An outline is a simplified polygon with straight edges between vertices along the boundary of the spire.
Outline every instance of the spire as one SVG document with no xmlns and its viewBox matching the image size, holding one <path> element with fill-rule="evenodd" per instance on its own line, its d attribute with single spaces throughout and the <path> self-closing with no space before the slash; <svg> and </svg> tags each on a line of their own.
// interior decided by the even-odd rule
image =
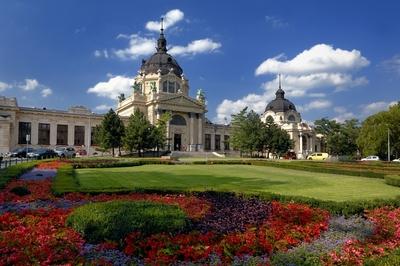
<svg viewBox="0 0 400 266">
<path fill-rule="evenodd" d="M 276 91 L 275 96 L 276 94 L 276 99 L 284 99 L 284 95 L 285 93 L 283 89 L 281 87 L 281 74 L 278 74 L 279 84 L 278 90 Z"/>
<path fill-rule="evenodd" d="M 161 24 L 160 22 L 161 27 L 160 30 L 160 34 L 159 38 L 157 42 L 157 48 L 156 46 L 157 52 L 161 53 L 165 53 L 167 50 L 166 45 L 167 47 L 167 42 L 164 36 L 164 31 L 163 18 L 161 18 Z"/>
</svg>

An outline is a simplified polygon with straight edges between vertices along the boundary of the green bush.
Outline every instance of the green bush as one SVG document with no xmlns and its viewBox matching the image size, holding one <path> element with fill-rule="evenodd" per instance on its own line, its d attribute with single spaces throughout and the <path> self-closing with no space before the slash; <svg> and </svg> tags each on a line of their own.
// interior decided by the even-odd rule
<svg viewBox="0 0 400 266">
<path fill-rule="evenodd" d="M 390 185 L 400 187 L 400 176 L 398 175 L 386 175 L 385 178 L 385 183 Z"/>
<path fill-rule="evenodd" d="M 129 160 L 107 159 L 99 159 L 95 160 L 93 159 L 91 160 L 77 160 L 73 161 L 73 167 L 76 168 L 102 168 L 125 167 L 129 167 L 145 165 L 150 164 L 164 164 L 171 165 L 175 163 L 173 161 L 156 159 L 151 159 L 133 160 Z"/>
<path fill-rule="evenodd" d="M 13 188 L 9 191 L 12 193 L 19 196 L 23 196 L 31 194 L 31 193 L 28 189 L 27 187 L 22 186 L 18 186 Z"/>
<path fill-rule="evenodd" d="M 365 266 L 389 266 L 400 265 L 400 249 L 397 249 L 385 256 L 377 258 L 366 260 L 364 263 Z"/>
<path fill-rule="evenodd" d="M 144 201 L 112 201 L 110 202 L 92 203 L 79 207 L 72 212 L 67 220 L 67 224 L 83 235 L 87 241 L 94 243 L 106 240 L 112 240 L 116 241 L 123 240 L 128 233 L 135 231 L 139 231 L 145 235 L 163 232 L 171 232 L 182 229 L 186 226 L 186 216 L 184 212 L 176 206 Z"/>
<path fill-rule="evenodd" d="M 55 195 L 60 195 L 67 192 L 73 192 L 78 191 L 80 184 L 79 185 L 79 180 L 76 178 L 74 169 L 73 169 L 72 165 L 68 164 L 61 167 L 57 170 L 57 173 L 53 182 L 52 183 L 52 190 Z"/>
<path fill-rule="evenodd" d="M 34 168 L 38 162 L 39 161 L 30 161 L 32 162 L 27 162 L 19 164 L 14 165 L 7 168 L 3 169 L 0 170 L 0 188 L 3 188 L 6 184 L 7 182 L 13 178 L 16 178 L 28 171 Z"/>
<path fill-rule="evenodd" d="M 322 264 L 318 255 L 307 251 L 303 248 L 299 248 L 294 251 L 282 252 L 280 252 L 272 256 L 271 261 L 271 265 L 274 266 L 292 266 L 296 265 L 307 266 L 318 266 L 322 265 Z"/>
</svg>

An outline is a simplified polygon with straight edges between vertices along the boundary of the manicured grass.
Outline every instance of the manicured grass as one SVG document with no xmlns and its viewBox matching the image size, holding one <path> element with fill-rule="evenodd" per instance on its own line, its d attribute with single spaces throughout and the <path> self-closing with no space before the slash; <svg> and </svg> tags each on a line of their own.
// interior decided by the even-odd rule
<svg viewBox="0 0 400 266">
<path fill-rule="evenodd" d="M 319 173 L 262 166 L 238 165 L 147 165 L 135 167 L 90 169 L 76 169 L 76 178 L 80 185 L 79 190 L 84 191 L 110 191 L 143 189 L 201 191 L 208 190 L 227 191 L 247 193 L 256 193 L 269 192 L 287 195 L 310 197 L 322 200 L 344 201 L 351 200 L 388 199 L 400 196 L 400 188 L 387 185 L 383 179 L 375 179 L 360 177 Z"/>
</svg>

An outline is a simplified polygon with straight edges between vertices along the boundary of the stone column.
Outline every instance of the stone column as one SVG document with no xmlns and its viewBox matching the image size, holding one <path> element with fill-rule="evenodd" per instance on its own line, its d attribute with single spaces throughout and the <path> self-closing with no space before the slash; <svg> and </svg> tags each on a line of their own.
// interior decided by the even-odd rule
<svg viewBox="0 0 400 266">
<path fill-rule="evenodd" d="M 314 135 L 310 136 L 310 149 L 309 149 L 311 154 L 313 151 L 314 153 L 314 136 L 312 136 Z"/>
<path fill-rule="evenodd" d="M 36 121 L 32 121 L 31 128 L 31 144 L 34 145 L 38 145 L 38 124 L 40 124 Z"/>
<path fill-rule="evenodd" d="M 195 135 L 194 128 L 194 113 L 189 113 L 190 121 L 190 144 L 189 144 L 190 146 L 189 151 L 193 151 L 195 150 L 194 145 L 194 133 Z"/>
<path fill-rule="evenodd" d="M 214 151 L 215 151 L 215 130 L 214 133 L 211 134 L 211 150 Z"/>
<path fill-rule="evenodd" d="M 203 123 L 202 114 L 197 114 L 198 122 L 198 149 L 199 151 L 203 151 Z"/>
<path fill-rule="evenodd" d="M 52 146 L 56 146 L 57 138 L 57 124 L 55 123 L 51 123 L 50 126 L 50 145 Z"/>
<path fill-rule="evenodd" d="M 303 156 L 303 138 L 302 138 L 303 136 L 301 131 L 299 134 L 299 152 L 301 155 L 302 158 Z"/>
<path fill-rule="evenodd" d="M 68 146 L 74 146 L 74 139 L 75 129 L 74 124 L 68 124 Z"/>
</svg>

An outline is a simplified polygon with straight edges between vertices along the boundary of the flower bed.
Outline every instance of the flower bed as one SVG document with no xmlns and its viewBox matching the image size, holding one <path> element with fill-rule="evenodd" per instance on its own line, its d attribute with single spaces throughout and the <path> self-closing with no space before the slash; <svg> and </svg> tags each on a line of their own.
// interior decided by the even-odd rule
<svg viewBox="0 0 400 266">
<path fill-rule="evenodd" d="M 70 193 L 56 198 L 51 192 L 52 179 L 44 180 L 13 180 L 0 193 L 0 265 L 21 265 L 32 264 L 43 265 L 66 264 L 121 265 L 130 264 L 147 265 L 188 264 L 193 263 L 219 265 L 277 265 L 309 263 L 331 265 L 361 265 L 366 261 L 388 255 L 391 251 L 400 249 L 400 208 L 378 208 L 366 213 L 365 218 L 360 216 L 348 217 L 331 217 L 327 211 L 304 204 L 293 203 L 269 202 L 254 198 L 246 198 L 227 193 L 206 192 L 189 195 L 170 194 L 166 195 L 143 193 L 115 194 L 102 194 L 94 195 L 78 193 Z M 94 202 L 110 202 L 113 201 L 127 202 L 134 201 L 143 201 L 177 206 L 186 215 L 188 222 L 181 228 L 167 232 L 146 234 L 138 231 L 131 232 L 123 239 L 94 244 L 89 243 L 84 237 L 66 225 L 66 219 L 76 207 Z M 55 161 L 38 164 L 41 169 L 52 169 L 64 166 L 65 162 Z"/>
</svg>

